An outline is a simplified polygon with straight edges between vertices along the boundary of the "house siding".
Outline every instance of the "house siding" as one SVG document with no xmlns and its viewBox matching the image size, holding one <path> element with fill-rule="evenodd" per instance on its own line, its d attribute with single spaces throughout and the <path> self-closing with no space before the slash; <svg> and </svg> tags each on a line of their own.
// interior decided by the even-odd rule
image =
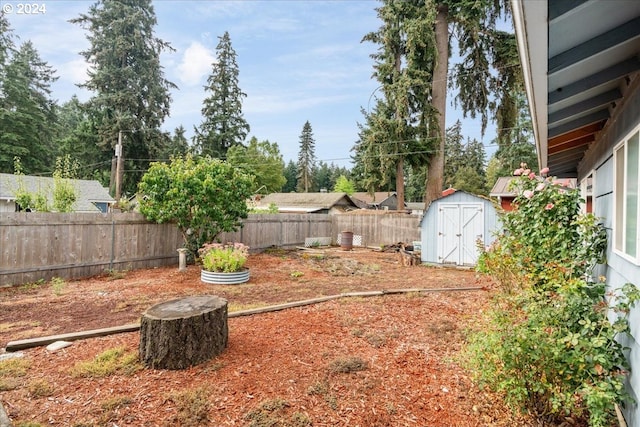
<svg viewBox="0 0 640 427">
<path fill-rule="evenodd" d="M 421 261 L 425 263 L 434 264 L 441 263 L 438 259 L 438 236 L 439 230 L 438 217 L 439 205 L 442 203 L 453 204 L 482 204 L 484 217 L 483 242 L 485 247 L 491 244 L 495 238 L 495 233 L 498 229 L 499 220 L 496 209 L 491 201 L 485 199 L 471 194 L 458 191 L 448 196 L 443 197 L 432 202 L 426 211 L 420 223 L 422 248 L 421 249 Z"/>
<path fill-rule="evenodd" d="M 630 91 L 633 91 L 628 100 L 611 120 L 611 125 L 603 131 L 600 138 L 592 144 L 579 168 L 579 180 L 588 175 L 590 171 L 595 170 L 594 206 L 594 214 L 602 219 L 604 225 L 607 229 L 609 240 L 607 252 L 607 265 L 600 266 L 594 271 L 597 275 L 605 277 L 610 293 L 614 293 L 626 283 L 633 283 L 640 287 L 640 267 L 618 255 L 612 250 L 614 207 L 614 170 L 613 147 L 623 139 L 640 121 L 640 85 L 636 84 Z M 631 337 L 625 337 L 621 339 L 621 343 L 629 348 L 627 355 L 631 368 L 631 373 L 628 378 L 627 388 L 633 399 L 638 403 L 640 394 L 640 307 L 635 307 L 629 314 Z M 640 426 L 640 409 L 637 403 L 628 403 L 622 407 L 626 420 L 629 426 Z"/>
</svg>

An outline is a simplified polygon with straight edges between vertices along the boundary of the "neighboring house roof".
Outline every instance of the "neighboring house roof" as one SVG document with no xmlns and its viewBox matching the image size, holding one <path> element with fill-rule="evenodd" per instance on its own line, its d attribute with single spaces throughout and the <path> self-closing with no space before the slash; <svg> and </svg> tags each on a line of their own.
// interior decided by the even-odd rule
<svg viewBox="0 0 640 427">
<path fill-rule="evenodd" d="M 395 197 L 397 193 L 393 192 L 383 191 L 385 192 L 374 192 L 373 194 L 365 192 L 357 192 L 352 194 L 351 197 L 371 205 L 376 204 L 380 204 L 387 199 L 391 197 Z"/>
<path fill-rule="evenodd" d="M 492 197 L 515 197 L 516 193 L 510 189 L 510 185 L 513 180 L 519 177 L 499 177 L 493 187 L 489 195 Z M 577 182 L 576 178 L 557 178 L 553 180 L 553 184 L 558 184 L 564 187 L 569 188 L 576 188 Z"/>
<path fill-rule="evenodd" d="M 512 0 L 514 24 L 532 118 L 540 168 L 549 167 L 551 175 L 562 177 L 577 177 L 579 165 L 590 145 L 599 138 L 598 134 L 610 121 L 613 112 L 626 102 L 629 93 L 630 83 L 640 68 L 640 1 L 524 1 Z"/>
<path fill-rule="evenodd" d="M 44 177 L 24 175 L 17 175 L 0 173 L 0 200 L 15 201 L 15 192 L 22 184 L 28 192 L 33 193 L 44 191 L 50 203 L 53 199 L 52 193 L 54 182 L 53 178 L 49 177 Z M 93 203 L 103 203 L 112 204 L 116 202 L 109 194 L 107 190 L 97 180 L 84 180 L 72 179 L 71 182 L 78 191 L 78 197 L 73 208 L 75 212 L 99 212 L 99 209 Z"/>
<path fill-rule="evenodd" d="M 405 203 L 406 207 L 411 210 L 424 210 L 425 208 L 425 203 L 423 202 L 409 202 Z"/>
<path fill-rule="evenodd" d="M 256 205 L 260 208 L 268 208 L 271 204 L 275 204 L 278 208 L 280 212 L 295 212 L 308 213 L 337 208 L 348 210 L 358 209 L 356 203 L 345 193 L 335 193 L 316 192 L 312 193 L 272 193 L 263 197 Z"/>
</svg>

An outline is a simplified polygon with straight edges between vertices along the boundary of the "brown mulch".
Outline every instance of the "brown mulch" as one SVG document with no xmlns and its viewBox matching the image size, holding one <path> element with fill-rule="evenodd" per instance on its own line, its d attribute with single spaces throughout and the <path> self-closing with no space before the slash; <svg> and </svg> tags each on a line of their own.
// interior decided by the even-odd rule
<svg viewBox="0 0 640 427">
<path fill-rule="evenodd" d="M 179 273 L 176 267 L 120 272 L 80 281 L 0 289 L 0 348 L 13 340 L 135 323 L 145 309 L 159 302 L 188 295 L 214 294 L 229 300 L 229 311 L 233 311 L 348 292 L 389 289 L 482 287 L 482 290 L 420 293 L 363 298 L 347 298 L 281 311 L 229 319 L 229 345 L 221 356 L 181 372 L 141 368 L 133 373 L 120 373 L 98 378 L 76 377 L 70 371 L 78 362 L 88 361 L 108 349 L 123 347 L 129 352 L 138 352 L 139 334 L 135 332 L 75 342 L 71 347 L 52 353 L 41 347 L 23 351 L 29 366 L 25 376 L 13 377 L 0 373 L 0 401 L 16 426 L 29 422 L 57 426 L 353 426 L 524 426 L 530 423 L 511 414 L 499 397 L 474 386 L 459 353 L 464 343 L 464 331 L 490 302 L 491 285 L 472 271 L 421 266 L 403 267 L 395 254 L 358 248 L 348 252 L 332 248 L 314 251 L 272 251 L 250 256 L 251 281 L 242 285 L 221 286 L 201 284 L 197 265 Z"/>
</svg>

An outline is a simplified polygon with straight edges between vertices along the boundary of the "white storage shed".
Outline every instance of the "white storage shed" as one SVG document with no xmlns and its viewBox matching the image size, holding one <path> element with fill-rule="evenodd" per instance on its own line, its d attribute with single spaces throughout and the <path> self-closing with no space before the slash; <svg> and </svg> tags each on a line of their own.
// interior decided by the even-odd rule
<svg viewBox="0 0 640 427">
<path fill-rule="evenodd" d="M 441 264 L 465 266 L 475 266 L 479 255 L 478 246 L 478 240 L 486 247 L 492 243 L 499 228 L 499 220 L 496 206 L 491 200 L 462 191 L 457 191 L 433 201 L 426 210 L 420 222 L 421 234 L 421 262 L 429 264 Z"/>
</svg>

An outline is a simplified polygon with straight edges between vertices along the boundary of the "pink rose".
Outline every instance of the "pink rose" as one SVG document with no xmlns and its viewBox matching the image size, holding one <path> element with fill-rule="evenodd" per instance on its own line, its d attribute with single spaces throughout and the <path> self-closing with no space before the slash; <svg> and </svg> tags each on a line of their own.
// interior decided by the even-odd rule
<svg viewBox="0 0 640 427">
<path fill-rule="evenodd" d="M 530 169 L 525 169 L 522 173 L 522 174 L 527 175 L 528 175 L 532 172 L 531 171 Z"/>
<path fill-rule="evenodd" d="M 546 210 L 550 210 L 554 208 L 554 204 L 552 203 L 548 203 L 545 207 L 544 209 Z"/>
<path fill-rule="evenodd" d="M 531 199 L 533 197 L 534 193 L 534 192 L 530 190 L 526 190 L 523 192 L 523 196 L 528 199 Z"/>
<path fill-rule="evenodd" d="M 522 174 L 523 170 L 524 169 L 521 168 L 514 170 L 513 174 L 514 176 L 518 176 Z"/>
<path fill-rule="evenodd" d="M 533 180 L 536 176 L 536 174 L 532 172 L 528 174 L 528 176 L 530 180 Z"/>
<path fill-rule="evenodd" d="M 545 175 L 549 173 L 549 169 L 550 168 L 547 167 L 543 168 L 540 172 L 541 175 Z"/>
<path fill-rule="evenodd" d="M 535 191 L 541 191 L 545 188 L 545 184 L 542 182 L 541 182 L 536 186 Z"/>
</svg>

